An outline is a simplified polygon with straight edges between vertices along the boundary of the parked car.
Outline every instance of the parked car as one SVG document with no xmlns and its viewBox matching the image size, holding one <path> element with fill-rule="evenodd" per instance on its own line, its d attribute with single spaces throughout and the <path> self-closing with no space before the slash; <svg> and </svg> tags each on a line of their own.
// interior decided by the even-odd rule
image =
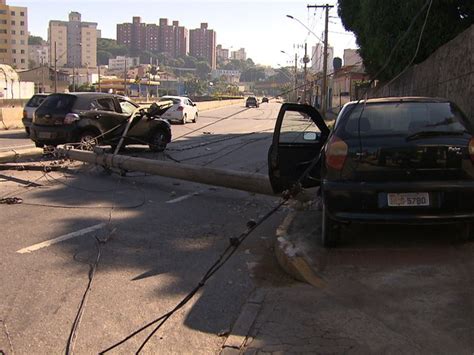
<svg viewBox="0 0 474 355">
<path fill-rule="evenodd" d="M 188 122 L 197 122 L 198 117 L 199 113 L 196 104 L 187 97 L 175 96 L 168 96 L 168 95 L 160 98 L 159 102 L 172 101 L 173 106 L 164 113 L 162 117 L 170 121 L 179 123 L 184 124 Z"/>
<path fill-rule="evenodd" d="M 247 108 L 251 107 L 255 107 L 257 108 L 259 107 L 259 103 L 257 98 L 254 96 L 249 96 L 246 100 L 246 106 Z"/>
<path fill-rule="evenodd" d="M 99 93 L 70 93 L 68 94 L 50 94 L 37 109 L 34 115 L 30 138 L 34 141 L 37 147 L 48 145 L 54 146 L 67 143 L 80 143 L 82 148 L 91 149 L 94 144 L 110 144 L 113 148 L 117 145 L 126 126 L 128 119 L 140 106 L 125 97 L 111 94 Z M 161 106 L 155 104 L 146 111 L 143 107 L 135 116 L 132 121 L 123 146 L 130 144 L 148 144 L 152 151 L 163 151 L 171 139 L 171 131 L 170 124 L 158 116 L 167 110 L 171 105 L 162 104 Z"/>
<path fill-rule="evenodd" d="M 32 123 L 33 115 L 35 111 L 48 95 L 49 94 L 41 93 L 40 94 L 36 94 L 32 96 L 26 104 L 23 111 L 22 123 L 23 123 L 25 130 L 28 136 L 30 135 L 30 127 Z"/>
<path fill-rule="evenodd" d="M 261 102 L 264 103 L 268 103 L 269 101 L 270 100 L 266 97 L 263 97 Z"/>
<path fill-rule="evenodd" d="M 272 186 L 275 192 L 280 192 L 291 187 L 307 169 L 311 169 L 310 174 L 301 183 L 303 187 L 319 186 L 322 197 L 322 226 L 321 241 L 324 246 L 332 246 L 337 240 L 341 225 L 352 222 L 371 223 L 406 223 L 421 224 L 454 223 L 465 227 L 466 236 L 474 237 L 474 121 L 463 114 L 454 104 L 444 99 L 403 97 L 374 99 L 346 104 L 341 111 L 331 132 L 317 110 L 310 106 L 302 104 L 283 104 L 277 120 L 272 144 L 269 153 L 269 173 Z M 318 163 L 312 169 L 309 164 L 319 157 Z"/>
</svg>

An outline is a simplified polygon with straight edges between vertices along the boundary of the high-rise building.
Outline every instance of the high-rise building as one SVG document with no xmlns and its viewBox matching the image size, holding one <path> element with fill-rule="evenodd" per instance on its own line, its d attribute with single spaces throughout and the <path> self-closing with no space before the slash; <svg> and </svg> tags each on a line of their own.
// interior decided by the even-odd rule
<svg viewBox="0 0 474 355">
<path fill-rule="evenodd" d="M 344 49 L 343 60 L 343 65 L 345 66 L 356 65 L 360 65 L 362 64 L 362 60 L 359 54 L 357 49 Z"/>
<path fill-rule="evenodd" d="M 51 66 L 55 64 L 59 67 L 63 66 L 70 67 L 97 67 L 97 23 L 87 22 L 82 22 L 80 13 L 72 11 L 69 15 L 69 21 L 65 21 L 51 20 L 49 24 L 48 39 L 50 46 L 50 58 Z"/>
<path fill-rule="evenodd" d="M 216 69 L 216 31 L 208 29 L 208 23 L 201 23 L 200 28 L 196 29 L 190 30 L 190 48 L 189 52 L 191 56 L 204 59 L 208 62 L 212 69 Z"/>
<path fill-rule="evenodd" d="M 240 48 L 240 49 L 236 51 L 232 51 L 231 54 L 231 59 L 236 60 L 246 60 L 246 53 L 244 48 Z"/>
<path fill-rule="evenodd" d="M 43 44 L 29 45 L 28 46 L 28 56 L 29 60 L 32 65 L 32 67 L 37 67 L 43 65 L 48 65 L 49 63 L 49 45 L 45 43 L 41 43 Z"/>
<path fill-rule="evenodd" d="M 4 0 L 0 0 L 0 64 L 7 64 L 15 68 L 22 69 L 28 69 L 28 30 L 27 7 L 8 6 Z"/>
<path fill-rule="evenodd" d="M 182 57 L 186 56 L 189 51 L 189 33 L 187 29 L 183 26 L 179 26 L 179 21 L 173 21 L 174 41 L 174 58 Z"/>
<path fill-rule="evenodd" d="M 218 44 L 216 47 L 216 56 L 217 60 L 225 61 L 229 59 L 229 49 L 227 49 L 223 48 L 221 44 Z"/>
<path fill-rule="evenodd" d="M 133 23 L 125 23 L 117 25 L 117 43 L 123 45 L 132 50 L 142 51 L 145 50 L 164 53 L 173 58 L 183 57 L 187 55 L 188 51 L 188 30 L 184 27 L 179 25 L 179 21 L 173 21 L 170 26 L 168 19 L 164 18 L 159 19 L 159 24 L 149 24 L 141 23 L 140 17 L 133 17 Z"/>
<path fill-rule="evenodd" d="M 324 64 L 324 47 L 322 43 L 318 43 L 312 47 L 311 63 L 311 67 L 314 72 L 322 72 Z M 327 71 L 329 73 L 333 72 L 333 64 L 334 48 L 328 45 Z"/>
</svg>

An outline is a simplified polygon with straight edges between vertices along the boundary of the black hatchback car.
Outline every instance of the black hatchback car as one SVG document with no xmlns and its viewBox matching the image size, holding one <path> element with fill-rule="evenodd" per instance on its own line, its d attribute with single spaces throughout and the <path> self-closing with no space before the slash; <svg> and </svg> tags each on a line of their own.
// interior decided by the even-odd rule
<svg viewBox="0 0 474 355">
<path fill-rule="evenodd" d="M 304 187 L 320 186 L 322 195 L 322 226 L 321 241 L 324 246 L 332 246 L 337 240 L 341 225 L 351 222 L 372 223 L 420 224 L 459 223 L 470 228 L 469 237 L 473 238 L 474 201 L 474 122 L 463 114 L 454 104 L 444 99 L 403 97 L 374 99 L 346 104 L 338 116 L 333 128 L 330 132 L 319 112 L 311 106 L 295 104 L 283 104 L 277 120 L 273 141 L 269 153 L 269 174 L 274 192 L 280 192 L 290 188 L 298 181 Z M 303 179 L 299 180 L 306 170 L 311 172 Z"/>
<path fill-rule="evenodd" d="M 103 93 L 71 93 L 65 94 L 60 93 L 49 95 L 35 111 L 30 137 L 39 148 L 48 145 L 55 146 L 59 144 L 72 143 L 80 143 L 81 147 L 89 149 L 96 144 L 109 144 L 114 148 L 118 143 L 127 125 L 128 119 L 139 106 L 127 98 L 121 96 Z M 163 151 L 171 139 L 171 130 L 170 125 L 167 121 L 156 116 L 151 117 L 141 114 L 133 118 L 123 144 L 148 144 L 153 151 Z M 160 114 L 172 105 L 162 105 L 161 113 L 159 109 L 155 114 Z"/>
</svg>

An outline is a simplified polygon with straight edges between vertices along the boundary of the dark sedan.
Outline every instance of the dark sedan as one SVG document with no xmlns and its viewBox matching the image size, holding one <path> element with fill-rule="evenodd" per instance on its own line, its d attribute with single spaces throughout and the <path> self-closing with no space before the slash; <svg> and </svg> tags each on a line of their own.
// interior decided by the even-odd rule
<svg viewBox="0 0 474 355">
<path fill-rule="evenodd" d="M 406 97 L 376 99 L 346 104 L 341 112 L 331 133 L 317 110 L 307 105 L 283 104 L 278 118 L 273 141 L 269 154 L 269 172 L 274 191 L 282 191 L 292 186 L 316 158 L 321 158 L 302 183 L 303 187 L 320 186 L 322 194 L 322 245 L 331 246 L 337 239 L 341 225 L 351 222 L 376 223 L 412 223 L 416 224 L 459 223 L 470 227 L 470 238 L 474 235 L 472 228 L 474 217 L 474 122 L 463 114 L 453 103 L 443 99 Z"/>
<path fill-rule="evenodd" d="M 89 149 L 96 144 L 110 144 L 113 148 L 117 145 L 126 128 L 130 117 L 135 112 L 135 116 L 130 123 L 124 144 L 148 144 L 151 150 L 162 151 L 171 140 L 171 131 L 170 124 L 165 120 L 159 117 L 171 104 L 154 105 L 153 115 L 147 117 L 144 110 L 140 115 L 135 111 L 140 107 L 127 98 L 116 95 L 101 93 L 71 93 L 69 94 L 52 94 L 46 98 L 36 111 L 33 120 L 30 137 L 39 148 L 48 145 L 55 146 L 59 144 L 72 143 L 79 143 L 80 147 Z"/>
</svg>

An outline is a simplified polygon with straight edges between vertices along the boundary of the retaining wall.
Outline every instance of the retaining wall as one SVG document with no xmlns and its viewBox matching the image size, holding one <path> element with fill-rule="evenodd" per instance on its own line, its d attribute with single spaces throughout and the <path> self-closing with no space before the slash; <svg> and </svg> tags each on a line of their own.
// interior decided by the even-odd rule
<svg viewBox="0 0 474 355">
<path fill-rule="evenodd" d="M 474 24 L 472 26 L 444 45 L 436 50 L 430 57 L 423 62 L 408 69 L 405 73 L 392 83 L 369 90 L 368 97 L 407 96 L 425 96 L 446 98 L 456 103 L 467 116 L 474 119 Z"/>
</svg>

